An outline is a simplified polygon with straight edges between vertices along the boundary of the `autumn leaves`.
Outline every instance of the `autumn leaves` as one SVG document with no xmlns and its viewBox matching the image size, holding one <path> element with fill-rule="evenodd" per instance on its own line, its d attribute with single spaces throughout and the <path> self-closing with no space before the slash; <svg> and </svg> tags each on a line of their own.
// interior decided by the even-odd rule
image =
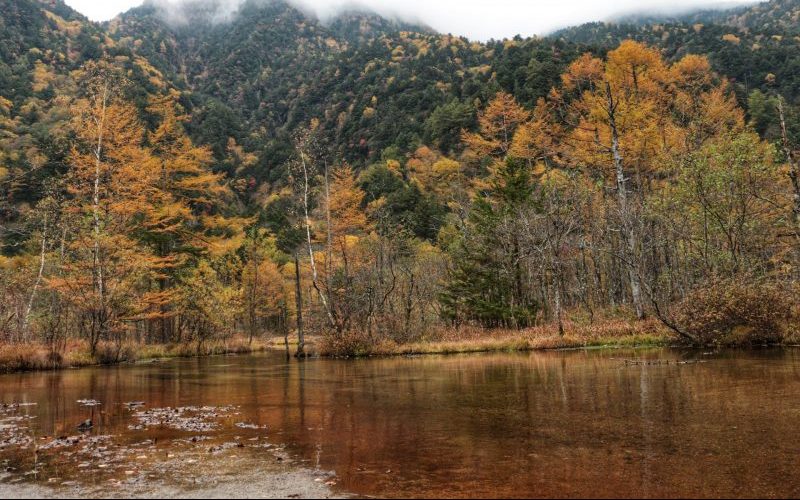
<svg viewBox="0 0 800 500">
<path fill-rule="evenodd" d="M 76 141 L 69 159 L 69 173 L 63 180 L 65 193 L 50 219 L 58 221 L 58 229 L 50 232 L 58 236 L 49 244 L 53 251 L 47 285 L 69 309 L 89 340 L 93 353 L 100 340 L 120 340 L 144 319 L 148 328 L 160 328 L 164 341 L 172 340 L 173 320 L 177 315 L 184 295 L 182 286 L 203 268 L 197 266 L 202 259 L 222 255 L 242 245 L 245 219 L 225 216 L 228 190 L 220 176 L 210 171 L 211 156 L 207 149 L 195 147 L 182 129 L 174 99 L 168 97 L 152 101 L 148 111 L 157 117 L 159 125 L 150 133 L 139 119 L 139 111 L 124 97 L 125 85 L 112 70 L 100 65 L 89 67 L 84 76 L 86 94 L 73 105 Z"/>
<path fill-rule="evenodd" d="M 773 147 L 752 132 L 725 81 L 713 74 L 706 58 L 690 55 L 670 64 L 656 50 L 629 40 L 602 59 L 586 54 L 573 61 L 554 88 L 531 109 L 522 108 L 511 94 L 499 91 L 478 115 L 476 129 L 461 131 L 461 144 L 453 158 L 423 144 L 407 155 L 388 149 L 380 162 L 357 169 L 331 159 L 315 121 L 295 138 L 284 180 L 253 190 L 249 201 L 238 198 L 223 175 L 214 172 L 211 151 L 195 146 L 184 131 L 182 109 L 172 94 L 150 99 L 144 110 L 132 105 L 118 76 L 104 68 L 90 66 L 82 77 L 84 93 L 72 106 L 74 141 L 66 173 L 36 210 L 35 258 L 13 283 L 35 283 L 16 299 L 26 319 L 21 330 L 59 332 L 48 343 L 76 332 L 95 348 L 102 341 L 202 342 L 244 331 L 251 339 L 267 331 L 299 332 L 298 354 L 305 354 L 305 332 L 322 333 L 332 353 L 365 353 L 379 343 L 414 341 L 451 324 L 517 329 L 552 321 L 564 335 L 570 315 L 588 319 L 607 314 L 655 315 L 691 341 L 702 337 L 672 319 L 671 306 L 697 294 L 706 282 L 790 284 L 798 272 L 792 184 Z M 256 164 L 254 157 L 229 140 L 233 163 Z"/>
<path fill-rule="evenodd" d="M 743 271 L 769 277 L 781 272 L 770 263 L 787 251 L 779 235 L 789 212 L 791 193 L 774 160 L 773 149 L 745 126 L 744 115 L 724 81 L 713 74 L 706 59 L 692 54 L 670 65 L 656 49 L 628 40 L 602 60 L 586 54 L 571 64 L 557 87 L 531 111 L 521 108 L 509 94 L 500 92 L 479 117 L 479 131 L 463 133 L 465 164 L 483 164 L 485 175 L 472 183 L 480 204 L 474 204 L 445 298 L 452 318 L 479 321 L 489 326 L 525 326 L 531 317 L 561 321 L 563 308 L 579 306 L 591 313 L 627 303 L 639 319 L 651 312 L 669 322 L 668 305 L 711 278 L 739 276 Z M 694 337 L 673 324 L 685 337 Z"/>
</svg>

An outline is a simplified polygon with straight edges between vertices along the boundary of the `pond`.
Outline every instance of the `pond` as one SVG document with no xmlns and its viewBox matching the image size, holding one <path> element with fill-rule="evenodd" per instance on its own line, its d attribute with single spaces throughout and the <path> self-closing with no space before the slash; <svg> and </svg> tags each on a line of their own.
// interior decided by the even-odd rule
<svg viewBox="0 0 800 500">
<path fill-rule="evenodd" d="M 286 361 L 279 353 L 173 360 L 129 366 L 0 376 L 0 419 L 0 458 L 6 470 L 4 484 L 96 485 L 180 475 L 198 478 L 219 472 L 227 456 L 245 457 L 255 469 L 286 457 L 313 471 L 339 494 L 392 497 L 800 497 L 800 349 L 713 351 L 667 350 L 589 350 L 349 360 Z"/>
</svg>

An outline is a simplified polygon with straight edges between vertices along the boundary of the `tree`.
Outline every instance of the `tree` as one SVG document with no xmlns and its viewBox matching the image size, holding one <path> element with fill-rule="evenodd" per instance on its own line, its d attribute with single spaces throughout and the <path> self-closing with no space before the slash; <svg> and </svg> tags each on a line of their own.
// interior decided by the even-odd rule
<svg viewBox="0 0 800 500">
<path fill-rule="evenodd" d="M 603 177 L 611 181 L 616 194 L 617 221 L 621 242 L 618 258 L 626 270 L 631 299 L 637 317 L 641 318 L 645 315 L 640 276 L 641 260 L 641 235 L 639 211 L 647 188 L 647 177 L 658 169 L 658 161 L 665 152 L 673 148 L 676 140 L 675 125 L 669 118 L 669 72 L 657 51 L 634 41 L 625 41 L 616 49 L 610 52 L 605 62 L 586 55 L 574 62 L 562 78 L 564 85 L 563 94 L 556 93 L 555 98 L 562 100 L 565 121 L 571 132 L 566 142 L 566 152 L 575 164 L 597 170 Z"/>
<path fill-rule="evenodd" d="M 194 146 L 184 131 L 177 113 L 174 96 L 152 100 L 149 111 L 159 119 L 158 127 L 148 134 L 148 143 L 155 161 L 155 170 L 149 174 L 147 209 L 138 233 L 159 259 L 158 289 L 147 295 L 153 309 L 149 317 L 159 322 L 162 343 L 173 338 L 174 320 L 179 312 L 172 305 L 180 301 L 180 274 L 198 258 L 219 256 L 233 251 L 240 247 L 244 239 L 244 226 L 250 221 L 230 215 L 233 196 L 222 176 L 211 171 L 212 154 L 208 148 Z"/>
<path fill-rule="evenodd" d="M 502 327 L 521 328 L 535 323 L 538 306 L 529 283 L 525 266 L 527 251 L 523 246 L 522 237 L 521 214 L 531 209 L 533 186 L 529 171 L 521 162 L 509 159 L 497 173 L 489 192 L 476 198 L 470 214 L 466 230 L 454 256 L 454 268 L 440 299 L 447 317 L 457 324 L 463 321 L 474 321 L 485 327 Z"/>
<path fill-rule="evenodd" d="M 463 130 L 471 130 L 475 122 L 475 109 L 468 103 L 462 103 L 454 99 L 449 102 L 433 110 L 425 123 L 426 138 L 430 140 L 429 144 L 434 143 L 443 152 L 451 151 L 460 145 L 461 134 Z"/>
<path fill-rule="evenodd" d="M 763 142 L 751 131 L 721 137 L 705 144 L 703 148 L 686 158 L 676 178 L 674 197 L 676 203 L 669 212 L 682 214 L 679 231 L 690 238 L 686 243 L 690 245 L 689 250 L 695 259 L 691 268 L 704 271 L 702 276 L 734 277 L 742 273 L 763 274 L 769 261 L 770 248 L 776 249 L 776 236 L 782 204 L 780 200 L 777 167 L 774 162 L 772 148 Z"/>
<path fill-rule="evenodd" d="M 529 119 L 530 114 L 518 104 L 512 95 L 504 92 L 498 92 L 485 109 L 478 117 L 478 133 L 463 131 L 462 140 L 474 156 L 478 159 L 490 158 L 499 159 L 501 163 L 509 155 L 517 128 Z"/>
<path fill-rule="evenodd" d="M 317 265 L 313 242 L 312 231 L 311 208 L 312 199 L 311 186 L 315 166 L 314 159 L 317 144 L 315 134 L 317 127 L 317 122 L 312 122 L 310 129 L 299 131 L 295 138 L 295 147 L 298 158 L 295 164 L 295 169 L 299 169 L 301 175 L 300 194 L 307 250 L 312 273 L 312 283 L 321 301 L 330 327 L 336 329 L 337 325 L 330 299 L 320 284 L 319 270 Z M 299 330 L 298 347 L 296 357 L 305 357 L 303 331 Z M 297 262 L 296 268 L 298 288 L 300 283 L 299 270 L 299 262 Z M 327 184 L 327 167 L 324 178 Z"/>
<path fill-rule="evenodd" d="M 561 128 L 554 118 L 554 111 L 545 99 L 539 99 L 530 119 L 522 123 L 515 132 L 509 153 L 513 157 L 526 162 L 530 169 L 542 165 L 544 169 L 555 165 L 562 133 Z"/>
<path fill-rule="evenodd" d="M 245 256 L 241 280 L 241 299 L 244 315 L 244 321 L 248 334 L 250 345 L 260 330 L 268 321 L 274 326 L 282 326 L 283 314 L 287 306 L 283 283 L 283 277 L 274 259 L 277 250 L 274 239 L 269 237 L 265 231 L 254 229 L 244 244 Z"/>
<path fill-rule="evenodd" d="M 305 241 L 305 228 L 302 205 L 293 192 L 284 192 L 268 202 L 262 216 L 271 232 L 275 235 L 275 243 L 278 250 L 292 257 L 294 283 L 295 319 L 299 346 L 304 345 L 305 329 L 303 313 L 302 272 L 301 273 L 300 255 L 304 251 Z M 298 350 L 301 356 L 305 355 L 302 350 Z M 288 338 L 287 340 L 287 354 L 288 352 Z"/>
<path fill-rule="evenodd" d="M 797 230 L 800 231 L 800 165 L 798 165 L 797 154 L 796 150 L 791 143 L 787 129 L 783 97 L 777 98 L 777 110 L 779 115 L 781 136 L 781 144 L 789 169 L 788 174 L 792 184 L 793 194 L 793 200 L 792 209 L 793 217 Z"/>
<path fill-rule="evenodd" d="M 186 290 L 181 295 L 182 320 L 185 324 L 189 335 L 189 340 L 196 341 L 196 351 L 198 355 L 203 354 L 203 346 L 209 341 L 221 336 L 228 336 L 233 332 L 239 305 L 240 295 L 238 290 L 225 281 L 215 267 L 220 262 L 212 262 L 206 259 L 201 259 L 186 278 Z"/>
<path fill-rule="evenodd" d="M 354 173 L 351 167 L 344 165 L 333 170 L 329 186 L 326 182 L 325 221 L 327 238 L 325 257 L 325 271 L 320 283 L 328 300 L 328 312 L 332 327 L 337 335 L 342 335 L 351 327 L 356 309 L 353 305 L 354 299 L 354 275 L 362 264 L 359 259 L 360 255 L 356 248 L 362 235 L 367 232 L 368 224 L 367 218 L 362 206 L 365 194 L 359 187 Z"/>
<path fill-rule="evenodd" d="M 539 264 L 539 279 L 543 280 L 550 289 L 553 314 L 560 336 L 565 334 L 563 317 L 565 306 L 564 294 L 566 290 L 567 270 L 579 245 L 573 241 L 573 237 L 581 228 L 581 215 L 586 204 L 587 193 L 581 187 L 574 172 L 570 173 L 560 170 L 550 170 L 541 178 L 534 195 L 537 202 L 521 214 L 524 233 L 524 245 L 536 253 L 535 259 Z"/>
<path fill-rule="evenodd" d="M 81 324 L 87 332 L 93 355 L 100 340 L 114 338 L 120 342 L 127 323 L 140 312 L 138 287 L 148 278 L 154 262 L 152 256 L 138 244 L 134 237 L 138 221 L 148 203 L 148 187 L 154 159 L 142 145 L 143 129 L 137 117 L 136 109 L 121 98 L 122 84 L 115 73 L 103 65 L 89 66 L 85 73 L 86 95 L 74 105 L 74 129 L 79 141 L 71 153 L 68 189 L 71 199 L 68 210 L 74 212 L 78 223 L 68 244 L 69 259 L 64 265 L 64 275 L 50 278 L 49 285 L 67 298 L 82 314 Z"/>
</svg>

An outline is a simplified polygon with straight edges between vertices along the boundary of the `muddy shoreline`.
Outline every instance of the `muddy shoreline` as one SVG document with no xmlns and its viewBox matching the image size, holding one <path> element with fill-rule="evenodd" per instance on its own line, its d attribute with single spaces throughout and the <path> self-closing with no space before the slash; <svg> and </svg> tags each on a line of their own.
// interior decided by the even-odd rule
<svg viewBox="0 0 800 500">
<path fill-rule="evenodd" d="M 296 460 L 288 453 L 279 436 L 272 436 L 267 426 L 255 424 L 244 419 L 238 406 L 183 406 L 147 408 L 143 402 L 114 405 L 103 411 L 103 403 L 93 400 L 79 400 L 74 404 L 88 409 L 96 420 L 85 420 L 86 429 L 68 434 L 42 435 L 36 429 L 39 409 L 37 404 L 4 404 L 0 406 L 0 498 L 328 498 L 337 497 L 332 488 L 337 482 L 335 474 Z M 115 428 L 102 427 L 101 421 L 114 412 L 124 420 Z"/>
<path fill-rule="evenodd" d="M 178 499 L 245 498 L 251 499 L 312 498 L 347 498 L 347 496 L 333 491 L 323 480 L 327 476 L 322 476 L 317 472 L 287 463 L 267 470 L 252 471 L 234 476 L 225 475 L 205 478 L 200 484 L 190 485 L 167 479 L 146 483 L 89 486 L 85 485 L 57 486 L 23 482 L 12 484 L 5 483 L 5 478 L 0 475 L 0 498 L 32 499 L 37 498 L 155 498 Z"/>
</svg>

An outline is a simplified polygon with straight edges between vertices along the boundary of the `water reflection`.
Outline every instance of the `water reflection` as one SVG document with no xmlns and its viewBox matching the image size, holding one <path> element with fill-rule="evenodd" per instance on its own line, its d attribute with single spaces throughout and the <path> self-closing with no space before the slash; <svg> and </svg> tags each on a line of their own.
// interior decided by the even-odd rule
<svg viewBox="0 0 800 500">
<path fill-rule="evenodd" d="M 122 403 L 141 400 L 151 407 L 238 405 L 240 414 L 226 418 L 214 437 L 223 440 L 242 436 L 237 421 L 267 427 L 270 441 L 285 443 L 311 466 L 336 471 L 342 489 L 364 495 L 415 497 L 525 497 L 800 496 L 800 472 L 796 464 L 800 451 L 800 356 L 797 349 L 708 353 L 693 351 L 587 351 L 407 358 L 346 361 L 319 360 L 287 363 L 281 355 L 207 358 L 125 367 L 0 376 L 0 402 L 38 403 L 26 410 L 36 415 L 35 431 L 40 437 L 75 433 L 75 426 L 84 419 L 94 419 L 96 435 L 110 434 L 125 444 L 156 438 L 164 447 L 188 434 L 165 428 L 130 430 L 131 412 Z M 103 402 L 100 408 L 85 408 L 75 401 L 90 398 Z M 71 465 L 67 459 L 60 472 L 68 475 Z M 653 362 L 631 364 L 626 359 Z"/>
</svg>

